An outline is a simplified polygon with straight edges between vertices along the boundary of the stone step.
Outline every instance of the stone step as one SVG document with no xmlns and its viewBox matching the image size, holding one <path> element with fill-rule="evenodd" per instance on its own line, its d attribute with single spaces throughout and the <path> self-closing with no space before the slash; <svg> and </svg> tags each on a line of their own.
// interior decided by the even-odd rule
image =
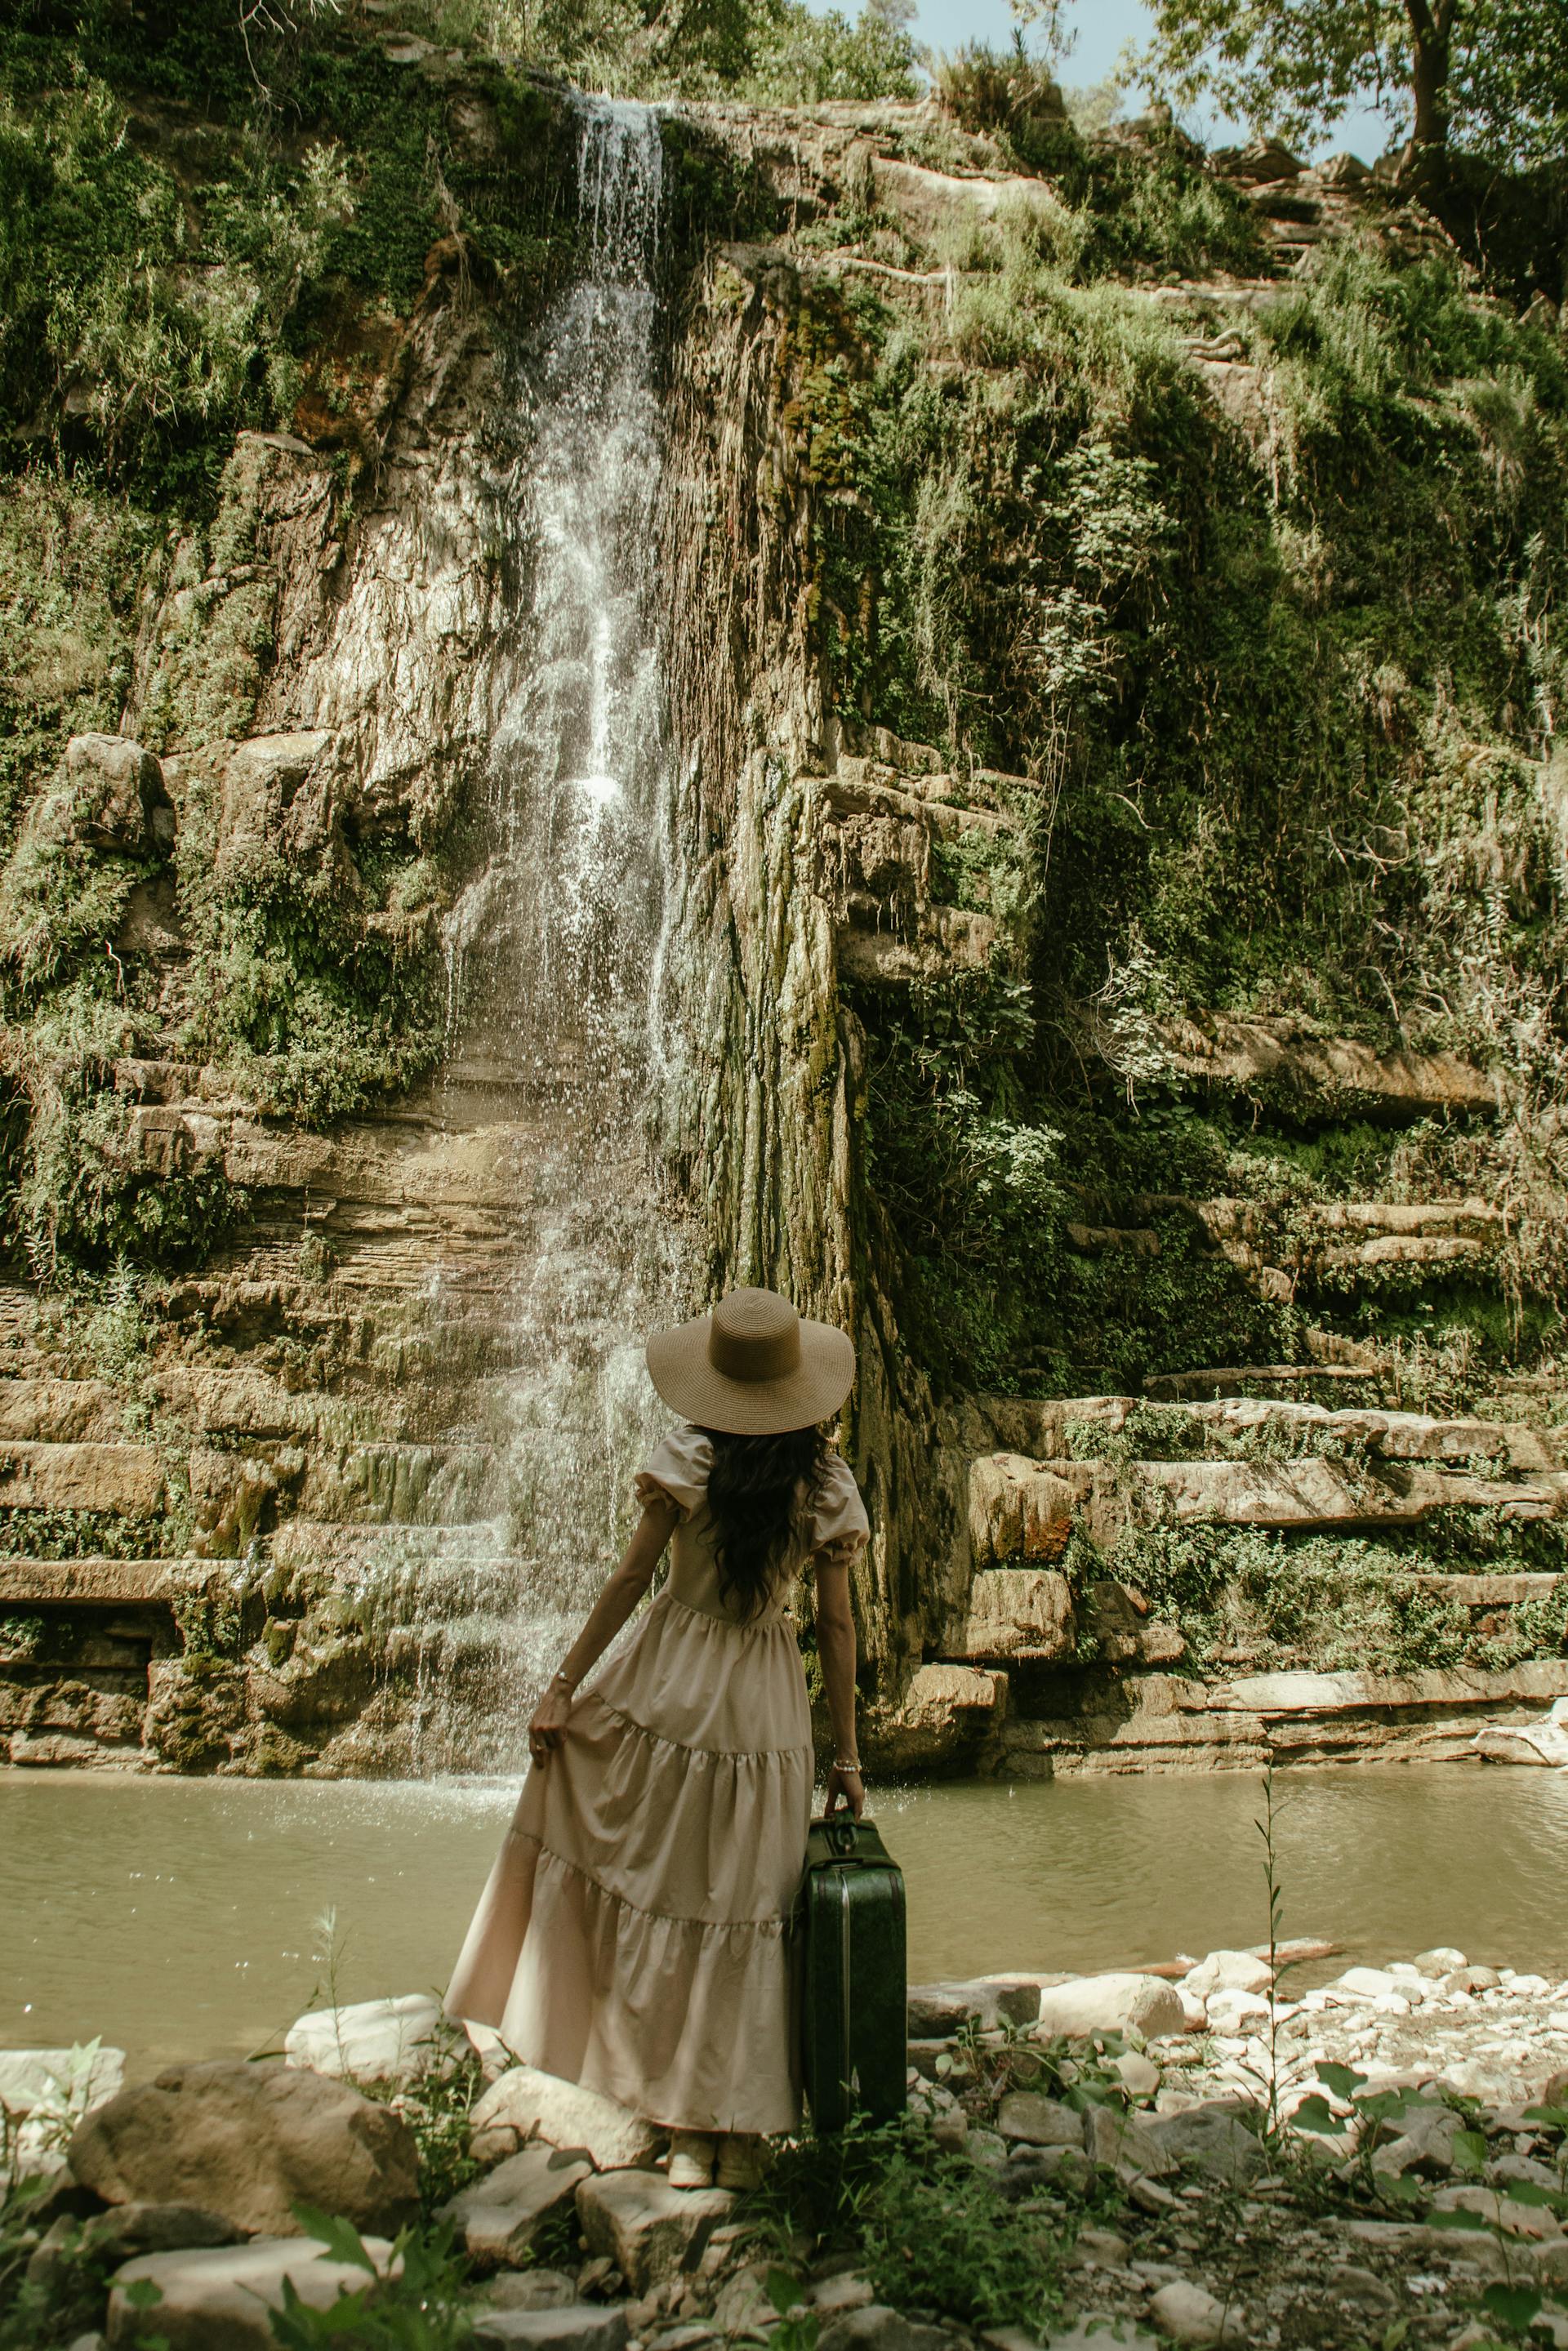
<svg viewBox="0 0 1568 2351">
<path fill-rule="evenodd" d="M 986 1761 L 1006 1777 L 1043 1781 L 1061 1774 L 1229 1769 L 1258 1771 L 1270 1759 L 1291 1764 L 1468 1760 L 1475 1734 L 1484 1724 L 1531 1722 L 1568 1692 L 1568 1658 L 1521 1664 L 1500 1672 L 1464 1668 L 1403 1675 L 1289 1672 L 1217 1683 L 1155 1672 L 1125 1681 L 1087 1675 L 1070 1709 L 1048 1718 L 1014 1716 L 998 1707 Z"/>
<path fill-rule="evenodd" d="M 413 1566 L 440 1562 L 479 1562 L 504 1558 L 507 1545 L 506 1523 L 501 1520 L 441 1524 L 378 1524 L 361 1521 L 332 1521 L 302 1515 L 284 1520 L 270 1535 L 267 1549 L 274 1564 L 287 1571 L 309 1570 L 353 1575 L 363 1572 L 367 1563 L 393 1562 Z"/>
<path fill-rule="evenodd" d="M 465 1444 L 386 1442 L 317 1447 L 309 1457 L 298 1494 L 298 1508 L 309 1518 L 373 1525 L 442 1524 L 488 1518 L 505 1499 L 505 1470 L 494 1446 L 476 1441 Z"/>
<path fill-rule="evenodd" d="M 1082 1643 L 1094 1661 L 1141 1667 L 1173 1665 L 1184 1657 L 1186 1645 L 1179 1628 L 1158 1619 L 1141 1593 L 1107 1576 L 1076 1592 L 1061 1571 L 1038 1568 L 984 1568 L 973 1576 L 966 1618 L 946 1649 L 949 1663 L 1068 1666 L 1079 1658 Z M 1550 1598 L 1563 1580 L 1552 1572 L 1462 1574 L 1414 1570 L 1407 1580 L 1423 1590 L 1477 1613 L 1505 1613 L 1529 1601 Z"/>
<path fill-rule="evenodd" d="M 12 1441 L 0 1455 L 0 1510 L 112 1512 L 134 1518 L 151 1518 L 164 1507 L 168 1491 L 164 1456 L 156 1447 L 121 1442 L 45 1442 Z"/>
<path fill-rule="evenodd" d="M 1533 1600 L 1549 1598 L 1555 1593 L 1563 1581 L 1562 1575 L 1548 1571 L 1486 1573 L 1449 1573 L 1422 1571 L 1414 1573 L 1411 1580 L 1421 1587 L 1458 1604 L 1477 1611 L 1507 1610 Z"/>
<path fill-rule="evenodd" d="M 58 1561 L 0 1557 L 0 1611 L 42 1606 L 109 1607 L 165 1605 L 223 1572 L 211 1562 L 184 1559 L 137 1560 L 93 1557 Z"/>
<path fill-rule="evenodd" d="M 1462 1507 L 1492 1509 L 1514 1520 L 1547 1520 L 1568 1510 L 1568 1472 L 1552 1470 L 1527 1479 L 1479 1477 L 1427 1462 L 1353 1465 L 1329 1458 L 1305 1458 L 1278 1463 L 1225 1460 L 1041 1461 L 999 1452 L 973 1462 L 969 1475 L 969 1522 L 972 1555 L 977 1568 L 1051 1561 L 1061 1554 L 1074 1519 L 1103 1551 L 1125 1530 L 1141 1526 L 1217 1525 L 1279 1531 L 1341 1532 L 1412 1527 L 1444 1510 Z"/>
<path fill-rule="evenodd" d="M 0 1377 L 0 1443 L 124 1442 L 129 1393 L 188 1426 L 193 1433 L 270 1440 L 308 1437 L 326 1431 L 340 1438 L 380 1437 L 368 1406 L 312 1390 L 291 1392 L 263 1373 L 201 1368 L 179 1364 L 152 1367 L 121 1387 L 98 1378 Z"/>
<path fill-rule="evenodd" d="M 1144 1395 L 1155 1402 L 1204 1396 L 1247 1395 L 1256 1388 L 1290 1390 L 1319 1383 L 1382 1388 L 1389 1377 L 1387 1367 L 1382 1363 L 1353 1364 L 1312 1362 L 1309 1364 L 1225 1366 L 1146 1375 L 1143 1383 Z"/>
<path fill-rule="evenodd" d="M 1154 1458 L 1154 1438 L 1163 1430 L 1171 1447 L 1184 1452 L 1211 1447 L 1215 1458 L 1226 1458 L 1239 1442 L 1278 1440 L 1281 1446 L 1331 1450 L 1339 1444 L 1386 1459 L 1456 1463 L 1486 1460 L 1529 1474 L 1568 1468 L 1568 1429 L 1540 1429 L 1521 1423 L 1447 1417 L 1369 1406 L 1332 1407 L 1289 1399 L 1225 1395 L 1208 1400 L 1137 1398 L 1122 1395 L 1043 1399 L 983 1398 L 974 1409 L 1008 1448 L 1045 1459 L 1092 1458 L 1106 1437 L 1120 1437 L 1131 1424 L 1137 1440 Z"/>
<path fill-rule="evenodd" d="M 1501 1081 L 1490 1072 L 1448 1050 L 1379 1050 L 1357 1039 L 1315 1034 L 1307 1022 L 1290 1017 L 1238 1017 L 1213 1011 L 1198 1010 L 1148 1021 L 1145 1043 L 1159 1054 L 1169 1076 L 1199 1087 L 1255 1096 L 1260 1092 L 1321 1099 L 1334 1106 L 1355 1105 L 1364 1113 L 1402 1122 L 1441 1111 L 1497 1114 L 1502 1096 Z M 1118 1067 L 1118 1040 L 1101 1009 L 1084 1004 L 1077 1015 L 1084 1036 L 1113 1070 Z M 1289 235 L 1305 242 L 1311 232 L 1297 227 Z"/>
</svg>

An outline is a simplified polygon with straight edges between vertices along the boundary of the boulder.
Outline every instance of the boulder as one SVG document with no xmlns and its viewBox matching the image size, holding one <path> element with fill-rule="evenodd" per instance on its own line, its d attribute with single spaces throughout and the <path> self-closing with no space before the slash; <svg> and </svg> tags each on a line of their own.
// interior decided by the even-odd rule
<svg viewBox="0 0 1568 2351">
<path fill-rule="evenodd" d="M 479 2346 L 529 2346 L 536 2351 L 623 2351 L 628 2338 L 628 2324 L 623 2309 L 599 2304 L 574 2304 L 567 2305 L 475 2312 L 475 2344 Z"/>
<path fill-rule="evenodd" d="M 563 2272 L 535 2266 L 517 2271 L 500 2272 L 486 2285 L 487 2301 L 492 2308 L 512 2310 L 536 2310 L 562 2308 L 578 2304 L 580 2296 L 579 2283 Z"/>
<path fill-rule="evenodd" d="M 222 2217 L 192 2206 L 132 2204 L 110 2208 L 85 2220 L 63 2212 L 49 2227 L 26 2264 L 28 2283 L 50 2291 L 59 2274 L 75 2269 L 86 2253 L 103 2268 L 115 2267 L 141 2255 L 227 2245 L 235 2240 L 236 2231 Z"/>
<path fill-rule="evenodd" d="M 71 2174 L 110 2203 L 189 2203 L 221 2215 L 237 2228 L 261 2235 L 282 2237 L 297 2233 L 293 2204 L 304 2201 L 349 2219 L 362 2231 L 391 2234 L 418 2213 L 416 2143 L 401 2116 L 314 2072 L 220 2060 L 172 2066 L 148 2083 L 124 2089 L 77 2129 L 67 2153 Z"/>
<path fill-rule="evenodd" d="M 1268 1963 L 1250 1951 L 1222 1949 L 1211 1952 L 1182 1979 L 1184 1989 L 1206 2000 L 1218 1991 L 1231 1990 L 1252 1994 L 1266 1992 L 1272 1980 Z"/>
<path fill-rule="evenodd" d="M 645 2295 L 652 2288 L 696 2267 L 713 2231 L 727 2219 L 734 2200 L 728 2193 L 715 2189 L 685 2190 L 672 2188 L 664 2174 L 644 2169 L 621 2169 L 585 2179 L 576 2191 L 579 2219 L 590 2254 L 610 2259 L 623 2276 L 634 2295 Z"/>
<path fill-rule="evenodd" d="M 1269 2015 L 1269 2002 L 1258 1995 L 1236 1990 L 1222 1990 L 1211 1995 L 1206 2003 L 1206 2022 L 1212 2031 L 1232 2035 L 1246 2030 L 1249 2020 L 1262 2020 Z"/>
<path fill-rule="evenodd" d="M 822 2329 L 818 2341 L 818 2351 L 953 2351 L 953 2338 L 942 2329 L 912 2321 L 890 2307 L 872 2303 L 845 2314 Z"/>
<path fill-rule="evenodd" d="M 67 746 L 62 777 L 34 810 L 29 828 L 36 837 L 75 840 L 90 848 L 133 857 L 167 853 L 174 839 L 174 816 L 160 763 L 154 756 L 129 737 L 89 732 L 70 738 Z"/>
<path fill-rule="evenodd" d="M 970 1658 L 1054 1660 L 1071 1656 L 1076 1642 L 1076 1628 L 1071 1588 L 1065 1576 L 1056 1571 L 992 1569 L 976 1573 L 971 1586 L 968 1614 L 960 1646 L 961 1655 Z"/>
<path fill-rule="evenodd" d="M 287 2064 L 357 2083 L 405 2082 L 443 2062 L 441 2005 L 430 1995 L 409 1994 L 306 2013 L 290 2027 L 284 2043 Z"/>
<path fill-rule="evenodd" d="M 1125 2179 L 1135 2178 L 1157 2178 L 1170 2174 L 1177 2168 L 1172 2156 L 1156 2141 L 1145 2117 L 1135 2116 L 1118 2106 L 1098 2105 L 1088 2107 L 1081 2117 L 1082 2145 L 1094 2163 L 1103 2168 L 1116 2170 Z"/>
<path fill-rule="evenodd" d="M 1202 2286 L 1189 2280 L 1175 2280 L 1159 2288 L 1150 2299 L 1150 2314 L 1162 2334 L 1177 2342 L 1198 2345 L 1240 2344 L 1248 2338 L 1243 2314 L 1226 2306 Z"/>
<path fill-rule="evenodd" d="M 1159 2066 L 1145 2053 L 1127 2050 L 1114 2060 L 1113 2070 L 1116 2073 L 1128 2095 L 1135 2098 L 1152 2096 L 1159 2087 L 1162 2076 Z"/>
<path fill-rule="evenodd" d="M 1100 2314 L 1092 2314 L 1075 2321 L 1071 2326 L 1051 2332 L 1045 2341 L 1044 2351 L 1157 2351 L 1155 2339 L 1124 2319 L 1112 2324 Z M 990 2351 L 1023 2351 L 1032 2341 L 1022 2329 L 993 2329 L 982 2335 L 979 2341 Z"/>
<path fill-rule="evenodd" d="M 907 2031 L 912 2039 L 946 2038 L 957 2033 L 971 2023 L 988 2031 L 1005 2023 L 1019 2027 L 1035 2023 L 1039 2015 L 1040 1988 L 1032 1980 L 1011 1980 L 1001 1979 L 911 1986 L 907 1995 Z"/>
<path fill-rule="evenodd" d="M 1487 2227 L 1505 2236 L 1538 2241 L 1560 2240 L 1563 2233 L 1560 2220 L 1547 2209 L 1523 2203 L 1479 2184 L 1452 2186 L 1437 2189 L 1432 2199 L 1434 2211 L 1465 2212 L 1478 2215 Z"/>
<path fill-rule="evenodd" d="M 448 2200 L 440 2214 L 461 2232 L 470 2260 L 480 2267 L 517 2266 L 528 2257 L 536 2233 L 546 2218 L 573 2198 L 580 2184 L 591 2175 L 587 2162 L 574 2161 L 544 2143 L 526 2147 Z"/>
<path fill-rule="evenodd" d="M 867 1723 L 868 1733 L 883 1768 L 898 1770 L 922 1768 L 968 1757 L 999 1727 L 1007 1713 L 1008 1675 L 956 1664 L 934 1663 L 921 1666 L 913 1676 L 899 1707 L 888 1712 L 873 1711 Z"/>
<path fill-rule="evenodd" d="M 1082 2117 L 1077 2111 L 1060 2101 L 1033 2091 L 1013 2091 L 1002 2098 L 998 2117 L 998 2127 L 1005 2140 L 1038 2147 L 1082 2146 Z"/>
<path fill-rule="evenodd" d="M 1186 2030 L 1186 2017 L 1175 1986 L 1160 1978 L 1142 1974 L 1118 1972 L 1086 1977 L 1041 1991 L 1039 2026 L 1041 2037 L 1085 2037 L 1104 2032 L 1137 2031 L 1149 2040 L 1180 2034 Z"/>
<path fill-rule="evenodd" d="M 807 2287 L 807 2297 L 812 2308 L 822 2317 L 836 2316 L 873 2304 L 876 2296 L 869 2280 L 852 2272 L 846 2272 L 819 2281 Z"/>
<path fill-rule="evenodd" d="M 1170 2158 L 1206 2176 L 1236 2186 L 1246 2186 L 1267 2170 L 1267 2154 L 1260 2139 L 1240 2122 L 1233 2107 L 1210 2105 L 1191 2107 L 1176 2114 L 1156 2117 L 1145 2126 L 1149 2138 Z"/>
<path fill-rule="evenodd" d="M 40 2106 L 63 2102 L 81 2068 L 78 2053 L 68 2048 L 49 2048 L 0 2050 L 0 2110 L 14 2120 L 24 2119 Z M 122 2085 L 124 2053 L 117 2049 L 99 2048 L 76 2094 L 86 2096 L 93 2106 L 103 2104 Z"/>
<path fill-rule="evenodd" d="M 262 2237 L 246 2245 L 148 2255 L 126 2264 L 113 2278 L 106 2329 L 110 2346 L 135 2346 L 144 2334 L 162 2336 L 172 2351 L 277 2351 L 268 2314 L 282 2307 L 285 2277 L 311 2308 L 329 2309 L 344 2293 L 373 2292 L 375 2283 L 361 2267 L 327 2258 L 319 2243 L 295 2236 L 286 2239 Z M 160 2299 L 148 2310 L 131 2298 L 130 2289 L 144 2282 L 157 2287 Z M 382 2239 L 366 2239 L 366 2250 L 384 2269 L 392 2250 Z"/>
<path fill-rule="evenodd" d="M 516 2065 L 499 2075 L 479 2099 L 470 2117 L 474 2133 L 510 2128 L 521 2138 L 538 2137 L 556 2147 L 580 2150 L 600 2171 L 648 2167 L 665 2135 L 656 2126 L 591 2089 L 560 2080 L 529 2066 Z"/>
<path fill-rule="evenodd" d="M 312 868 L 319 879 L 342 887 L 353 881 L 352 862 L 342 833 L 330 753 L 333 737 L 325 730 L 310 729 L 251 738 L 233 746 L 224 774 L 215 871 L 219 879 L 234 884 L 268 872 L 280 855 L 293 863 Z"/>
<path fill-rule="evenodd" d="M 1375 2171 L 1395 2176 L 1409 2173 L 1430 2179 L 1446 2179 L 1452 2168 L 1453 2142 L 1456 2135 L 1464 2126 L 1461 2116 L 1453 2109 L 1442 2104 L 1408 2107 L 1402 2118 L 1402 2134 L 1377 2150 L 1372 2161 Z"/>
<path fill-rule="evenodd" d="M 727 2278 L 715 2301 L 712 2314 L 713 2329 L 727 2337 L 741 2335 L 754 2338 L 770 2329 L 778 2315 L 768 2289 L 768 2269 L 765 2263 L 748 2262 Z M 868 2304 L 873 2297 L 869 2292 L 863 2298 Z"/>
<path fill-rule="evenodd" d="M 1357 1965 L 1350 1969 L 1327 1988 L 1331 1994 L 1344 1994 L 1356 2001 L 1373 2000 L 1389 1996 L 1403 1996 L 1399 1980 L 1386 1970 Z"/>
</svg>

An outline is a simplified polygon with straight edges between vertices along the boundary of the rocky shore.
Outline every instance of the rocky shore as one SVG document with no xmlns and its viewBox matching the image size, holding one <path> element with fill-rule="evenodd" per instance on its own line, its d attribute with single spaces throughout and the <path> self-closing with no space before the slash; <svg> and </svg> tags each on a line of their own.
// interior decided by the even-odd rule
<svg viewBox="0 0 1568 2351">
<path fill-rule="evenodd" d="M 777 2351 L 1061 2351 L 1096 2342 L 1376 2347 L 1568 2339 L 1568 1985 L 1439 1949 L 1293 1991 L 1302 1975 L 1330 1973 L 1332 1946 L 1300 1942 L 1089 1977 L 1025 1973 L 911 1988 L 907 2114 L 894 2125 L 784 2147 L 757 2195 L 671 2189 L 657 2131 L 596 2095 L 515 2064 L 493 2036 L 457 2037 L 421 1994 L 308 2014 L 269 2063 L 193 2062 L 126 2086 L 114 2052 L 0 2052 L 8 2191 L 0 2221 L 0 2345 L 89 2351 L 157 2342 L 185 2351 L 337 2341 L 455 2346 L 524 2344 L 558 2351 L 715 2351 L 777 2337 Z"/>
</svg>

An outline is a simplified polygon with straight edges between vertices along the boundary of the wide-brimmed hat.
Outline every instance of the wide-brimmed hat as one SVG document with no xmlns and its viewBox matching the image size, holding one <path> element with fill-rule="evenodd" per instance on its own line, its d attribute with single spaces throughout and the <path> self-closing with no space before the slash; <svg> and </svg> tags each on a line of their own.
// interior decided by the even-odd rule
<svg viewBox="0 0 1568 2351">
<path fill-rule="evenodd" d="M 814 1425 L 838 1411 L 852 1385 L 855 1365 L 854 1345 L 845 1332 L 800 1316 L 790 1301 L 767 1289 L 747 1288 L 730 1292 L 703 1316 L 650 1337 L 645 1352 L 649 1371 L 659 1395 L 693 1424 L 727 1433 L 755 1435 L 780 1433 Z"/>
</svg>

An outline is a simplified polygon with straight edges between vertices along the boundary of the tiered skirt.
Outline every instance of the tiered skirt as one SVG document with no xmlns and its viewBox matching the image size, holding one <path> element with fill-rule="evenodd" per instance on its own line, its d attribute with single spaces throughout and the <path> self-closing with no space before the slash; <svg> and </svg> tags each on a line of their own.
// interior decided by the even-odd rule
<svg viewBox="0 0 1568 2351">
<path fill-rule="evenodd" d="M 651 1604 L 627 1646 L 575 1700 L 564 1738 L 545 1766 L 531 1769 L 447 1992 L 449 2013 L 495 2027 L 519 2061 L 595 2089 L 672 2128 L 775 2133 L 797 2126 L 800 2111 L 790 1923 L 809 1823 L 814 1761 L 804 1675 L 792 1626 L 774 1619 L 746 1627 L 688 1607 L 666 1591 Z"/>
</svg>

